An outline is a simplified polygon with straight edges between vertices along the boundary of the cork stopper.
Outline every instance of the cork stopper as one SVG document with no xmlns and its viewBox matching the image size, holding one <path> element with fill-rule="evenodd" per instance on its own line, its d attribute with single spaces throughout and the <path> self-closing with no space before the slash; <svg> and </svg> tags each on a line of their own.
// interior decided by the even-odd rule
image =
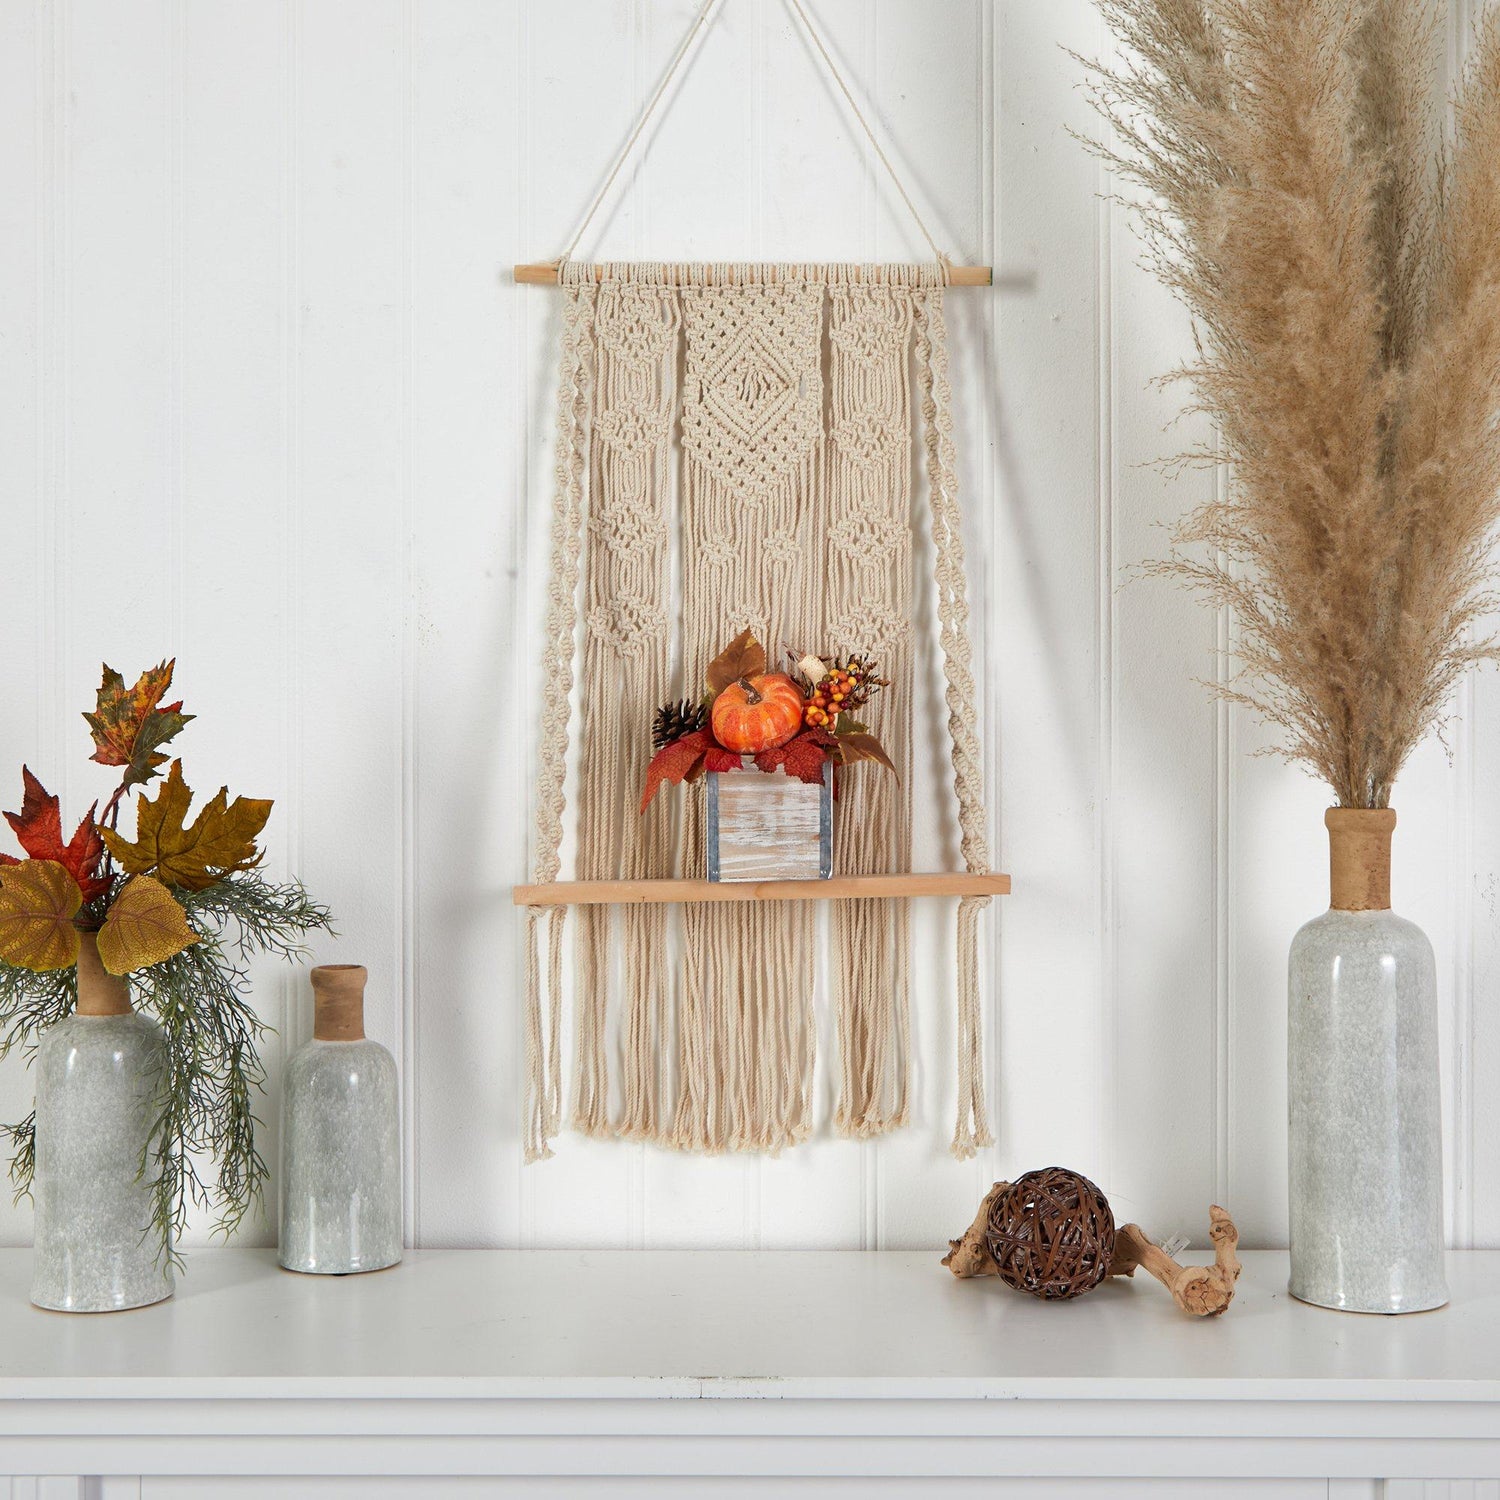
<svg viewBox="0 0 1500 1500">
<path fill-rule="evenodd" d="M 1333 909 L 1351 911 L 1386 910 L 1390 908 L 1391 839 L 1396 822 L 1396 813 L 1389 809 L 1329 808 L 1324 815 L 1330 839 L 1330 904 Z"/>
<path fill-rule="evenodd" d="M 83 930 L 80 934 L 80 944 L 77 965 L 77 1015 L 99 1017 L 118 1016 L 132 1013 L 127 982 L 123 977 L 110 974 L 104 967 L 98 953 L 97 934 Z"/>
<path fill-rule="evenodd" d="M 324 1041 L 356 1041 L 364 1038 L 363 1003 L 367 974 L 366 967 L 357 965 L 324 965 L 312 968 L 311 977 L 315 999 L 314 1039 Z"/>
</svg>

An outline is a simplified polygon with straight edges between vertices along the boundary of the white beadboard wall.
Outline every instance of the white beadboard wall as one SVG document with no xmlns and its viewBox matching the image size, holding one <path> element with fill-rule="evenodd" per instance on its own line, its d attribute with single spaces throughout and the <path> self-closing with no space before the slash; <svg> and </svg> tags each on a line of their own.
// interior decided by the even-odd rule
<svg viewBox="0 0 1500 1500">
<path fill-rule="evenodd" d="M 25 759 L 78 817 L 111 778 L 90 764 L 83 721 L 102 659 L 129 673 L 172 653 L 194 722 L 179 742 L 192 785 L 273 797 L 271 869 L 297 873 L 337 911 L 340 935 L 316 955 L 370 966 L 369 1024 L 403 1069 L 408 1236 L 422 1245 L 941 1246 L 995 1177 L 1060 1162 L 1098 1179 L 1122 1217 L 1203 1237 L 1209 1202 L 1229 1204 L 1253 1246 L 1282 1242 L 1284 1214 L 1284 957 L 1293 930 L 1327 903 L 1320 787 L 1268 757 L 1256 725 L 1206 698 L 1225 623 L 1167 587 L 1129 577 L 1213 475 L 1166 479 L 1148 464 L 1191 434 L 1165 431 L 1178 396 L 1148 383 L 1186 351 L 1186 320 L 1137 266 L 1138 250 L 1102 171 L 1067 132 L 1092 128 L 1066 47 L 1093 54 L 1106 42 L 1086 0 L 818 0 L 812 10 L 938 236 L 956 258 L 995 263 L 997 287 L 951 297 L 995 848 L 1017 891 L 991 914 L 987 1014 L 997 1146 L 973 1164 L 950 1161 L 953 1023 L 946 988 L 918 992 L 918 1118 L 908 1133 L 871 1145 L 823 1139 L 780 1160 L 702 1160 L 566 1137 L 553 1163 L 520 1164 L 519 927 L 507 891 L 527 870 L 548 505 L 557 298 L 510 284 L 509 264 L 558 252 L 697 7 L 688 0 L 7 0 L 0 21 L 0 805 L 15 806 Z M 914 258 L 924 249 L 781 0 L 725 0 L 585 252 L 649 258 Z M 1500 1011 L 1500 678 L 1465 683 L 1448 749 L 1426 745 L 1400 784 L 1396 896 L 1439 952 L 1451 1238 L 1456 1245 L 1500 1244 Z M 256 1000 L 273 1025 L 265 1149 L 274 1157 L 279 1070 L 311 1025 L 305 975 L 260 966 Z M 948 963 L 951 916 L 936 907 L 916 919 L 921 974 Z M 30 1083 L 16 1057 L 0 1073 L 0 1113 L 24 1114 Z M 947 815 L 927 820 L 928 864 L 951 858 Z M 0 1213 L 0 1241 L 27 1242 L 26 1205 Z"/>
</svg>

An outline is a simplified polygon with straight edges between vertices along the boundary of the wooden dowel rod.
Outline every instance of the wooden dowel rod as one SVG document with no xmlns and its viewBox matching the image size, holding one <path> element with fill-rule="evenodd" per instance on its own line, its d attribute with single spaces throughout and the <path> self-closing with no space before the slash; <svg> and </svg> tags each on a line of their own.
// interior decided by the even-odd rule
<svg viewBox="0 0 1500 1500">
<path fill-rule="evenodd" d="M 518 906 L 724 902 L 835 900 L 1010 894 L 1011 876 L 1003 874 L 933 873 L 848 876 L 820 880 L 715 882 L 687 879 L 557 882 L 513 887 L 513 903 Z"/>
<path fill-rule="evenodd" d="M 555 263 L 517 264 L 514 268 L 514 281 L 519 284 L 546 285 L 557 285 L 559 281 L 559 266 Z M 993 284 L 993 272 L 990 266 L 955 265 L 948 268 L 947 284 L 951 286 L 989 286 Z M 603 268 L 595 266 L 595 279 L 603 279 Z"/>
</svg>

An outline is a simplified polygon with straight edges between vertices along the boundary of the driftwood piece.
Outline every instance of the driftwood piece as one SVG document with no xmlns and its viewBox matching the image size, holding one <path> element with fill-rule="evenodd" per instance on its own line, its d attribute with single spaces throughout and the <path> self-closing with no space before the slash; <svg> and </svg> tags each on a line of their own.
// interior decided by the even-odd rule
<svg viewBox="0 0 1500 1500">
<path fill-rule="evenodd" d="M 1210 1207 L 1210 1234 L 1215 1246 L 1215 1263 L 1207 1266 L 1182 1266 L 1151 1241 L 1137 1224 L 1127 1224 L 1117 1230 L 1115 1254 L 1108 1274 L 1131 1276 L 1139 1264 L 1171 1292 L 1180 1309 L 1196 1317 L 1222 1314 L 1232 1301 L 1241 1268 L 1237 1255 L 1238 1232 L 1227 1211 L 1216 1205 Z"/>
<path fill-rule="evenodd" d="M 957 1277 L 964 1278 L 998 1274 L 998 1266 L 988 1248 L 987 1231 L 990 1208 L 994 1201 L 1011 1186 L 1008 1182 L 996 1182 L 985 1196 L 972 1223 L 960 1238 L 949 1241 L 950 1250 L 941 1262 Z"/>
<path fill-rule="evenodd" d="M 1238 1231 L 1227 1211 L 1216 1205 L 1210 1207 L 1210 1235 L 1215 1247 L 1215 1263 L 1207 1266 L 1182 1266 L 1152 1241 L 1138 1225 L 1128 1223 L 1116 1230 L 1115 1251 L 1107 1274 L 1131 1276 L 1140 1265 L 1168 1289 L 1181 1309 L 1192 1316 L 1220 1315 L 1231 1303 L 1241 1268 L 1237 1255 Z M 959 1239 L 950 1240 L 950 1250 L 941 1262 L 958 1278 L 998 1275 L 998 1267 L 988 1247 L 987 1234 L 991 1204 L 1012 1185 L 997 1181 L 986 1195 L 969 1227 Z"/>
</svg>

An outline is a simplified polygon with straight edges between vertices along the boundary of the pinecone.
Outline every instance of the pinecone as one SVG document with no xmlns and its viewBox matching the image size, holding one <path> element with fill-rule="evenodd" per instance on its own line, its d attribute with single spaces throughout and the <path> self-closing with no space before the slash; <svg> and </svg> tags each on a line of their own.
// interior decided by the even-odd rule
<svg viewBox="0 0 1500 1500">
<path fill-rule="evenodd" d="M 654 748 L 659 749 L 687 735 L 704 729 L 708 723 L 708 714 L 704 705 L 682 700 L 675 703 L 670 703 L 657 710 L 652 723 L 652 743 Z"/>
</svg>

